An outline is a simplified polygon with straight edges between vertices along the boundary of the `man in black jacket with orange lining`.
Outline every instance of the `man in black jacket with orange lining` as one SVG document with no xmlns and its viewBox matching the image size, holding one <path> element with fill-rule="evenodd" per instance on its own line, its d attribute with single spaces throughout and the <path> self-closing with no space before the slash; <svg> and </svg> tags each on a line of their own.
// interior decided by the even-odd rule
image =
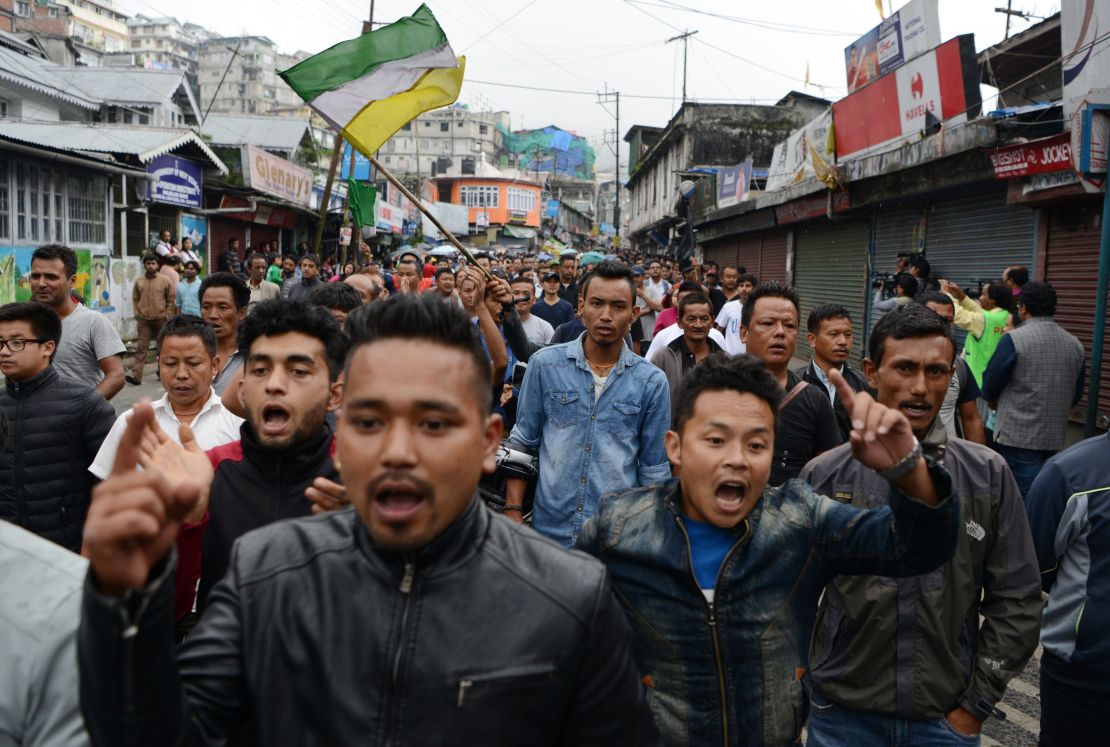
<svg viewBox="0 0 1110 747">
<path fill-rule="evenodd" d="M 476 494 L 480 474 L 494 470 L 503 427 L 498 416 L 490 414 L 490 366 L 466 314 L 435 299 L 405 295 L 363 307 L 348 319 L 355 345 L 347 364 L 344 400 L 337 435 L 337 457 L 353 508 L 271 525 L 237 540 L 227 574 L 210 594 L 207 610 L 175 658 L 171 643 L 173 539 L 182 518 L 191 511 L 203 487 L 157 467 L 135 472 L 142 426 L 151 418 L 149 407 L 137 407 L 110 478 L 99 486 L 85 533 L 90 565 L 78 644 L 83 711 L 93 744 L 274 744 L 653 745 L 657 738 L 631 652 L 629 629 L 600 562 L 569 552 L 483 508 Z"/>
</svg>

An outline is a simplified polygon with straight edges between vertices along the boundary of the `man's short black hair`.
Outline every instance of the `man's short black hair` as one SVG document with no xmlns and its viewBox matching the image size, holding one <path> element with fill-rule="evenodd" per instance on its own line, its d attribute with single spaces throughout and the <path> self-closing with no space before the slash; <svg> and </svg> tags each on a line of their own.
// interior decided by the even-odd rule
<svg viewBox="0 0 1110 747">
<path fill-rule="evenodd" d="M 705 289 L 698 281 L 684 281 L 678 285 L 677 292 L 678 294 L 689 293 L 703 293 Z"/>
<path fill-rule="evenodd" d="M 441 275 L 449 274 L 454 276 L 455 272 L 449 264 L 444 264 L 437 267 L 433 278 L 437 281 Z"/>
<path fill-rule="evenodd" d="M 350 285 L 343 283 L 324 283 L 312 289 L 308 297 L 308 303 L 326 309 L 335 309 L 349 313 L 363 304 L 361 293 Z"/>
<path fill-rule="evenodd" d="M 712 304 L 708 297 L 700 291 L 696 291 L 689 294 L 682 298 L 678 305 L 678 318 L 681 319 L 684 315 L 687 308 L 692 305 L 703 304 L 709 305 L 712 311 Z"/>
<path fill-rule="evenodd" d="M 0 305 L 0 322 L 11 322 L 24 321 L 28 323 L 35 338 L 41 340 L 55 342 L 55 354 L 62 335 L 62 321 L 52 307 L 34 302 L 23 303 L 11 303 Z M 53 361 L 54 353 L 50 359 Z"/>
<path fill-rule="evenodd" d="M 1039 282 L 1030 282 L 1021 287 L 1020 303 L 1032 317 L 1046 317 L 1054 315 L 1057 307 L 1057 294 L 1053 286 L 1047 283 Z"/>
<path fill-rule="evenodd" d="M 200 263 L 195 260 L 187 260 L 183 265 L 183 267 L 187 268 L 191 266 L 199 272 L 200 270 Z"/>
<path fill-rule="evenodd" d="M 945 293 L 938 291 L 924 291 L 916 297 L 916 302 L 925 305 L 932 303 L 938 304 L 954 308 L 955 305 L 953 299 Z"/>
<path fill-rule="evenodd" d="M 757 276 L 753 274 L 744 272 L 742 267 L 741 269 L 741 273 L 738 279 L 738 284 L 747 282 L 751 284 L 753 288 L 759 285 L 759 282 Z"/>
<path fill-rule="evenodd" d="M 813 308 L 810 313 L 807 322 L 807 331 L 813 334 L 817 334 L 822 323 L 827 320 L 838 319 L 846 319 L 851 320 L 851 316 L 849 310 L 841 304 L 822 304 Z"/>
<path fill-rule="evenodd" d="M 577 255 L 572 252 L 568 252 L 560 255 L 559 260 L 560 264 L 567 262 L 568 260 L 573 262 L 577 260 Z"/>
<path fill-rule="evenodd" d="M 32 262 L 35 260 L 58 260 L 62 262 L 64 266 L 67 278 L 73 278 L 77 273 L 78 264 L 76 254 L 73 250 L 68 247 L 58 244 L 50 244 L 39 247 L 35 250 L 32 256 Z"/>
<path fill-rule="evenodd" d="M 277 336 L 290 333 L 300 333 L 318 339 L 323 345 L 331 382 L 336 381 L 343 367 L 348 348 L 348 338 L 330 313 L 321 307 L 302 302 L 283 299 L 273 299 L 258 303 L 240 323 L 238 330 L 238 349 L 243 356 L 249 358 L 251 346 L 256 339 L 265 336 Z"/>
<path fill-rule="evenodd" d="M 492 402 L 490 361 L 484 349 L 477 329 L 470 321 L 466 313 L 456 306 L 427 295 L 397 294 L 384 300 L 363 306 L 349 316 L 347 326 L 352 340 L 347 366 L 358 348 L 380 340 L 393 339 L 407 341 L 420 340 L 440 345 L 467 353 L 474 365 L 474 387 L 481 413 L 489 412 Z"/>
<path fill-rule="evenodd" d="M 743 304 L 741 312 L 741 326 L 748 327 L 757 302 L 761 298 L 782 298 L 790 301 L 795 308 L 796 316 L 800 317 L 800 305 L 798 293 L 795 288 L 775 281 L 771 281 L 755 288 L 749 296 L 747 302 Z"/>
<path fill-rule="evenodd" d="M 749 393 L 766 402 L 775 416 L 776 422 L 779 403 L 783 394 L 781 387 L 762 361 L 750 355 L 745 354 L 730 356 L 722 352 L 717 352 L 710 355 L 683 377 L 676 391 L 672 405 L 672 429 L 681 435 L 684 425 L 693 415 L 698 397 L 705 391 L 732 391 L 740 394 Z"/>
<path fill-rule="evenodd" d="M 1016 311 L 1016 300 L 1010 287 L 1002 279 L 996 279 L 990 281 L 986 289 L 987 295 L 998 307 L 1006 310 L 1012 312 Z"/>
<path fill-rule="evenodd" d="M 918 282 L 916 278 L 908 273 L 899 273 L 894 279 L 895 284 L 902 290 L 904 295 L 912 299 L 916 295 L 918 287 Z"/>
<path fill-rule="evenodd" d="M 1029 282 L 1029 271 L 1023 266 L 1015 266 L 1008 268 L 1006 274 L 1010 281 L 1014 283 L 1017 287 L 1022 288 Z"/>
<path fill-rule="evenodd" d="M 141 263 L 145 265 L 148 262 L 153 262 L 161 264 L 161 260 L 159 256 L 152 253 L 148 253 L 141 256 Z"/>
<path fill-rule="evenodd" d="M 938 336 L 944 336 L 952 345 L 953 361 L 955 356 L 955 344 L 952 338 L 952 325 L 943 317 L 919 303 L 906 304 L 884 314 L 879 320 L 871 334 L 869 341 L 869 358 L 876 367 L 880 366 L 887 339 L 897 340 Z"/>
<path fill-rule="evenodd" d="M 215 287 L 226 287 L 230 289 L 234 303 L 237 309 L 242 309 L 250 305 L 250 291 L 245 282 L 236 275 L 226 272 L 217 272 L 211 274 L 204 279 L 198 292 L 198 299 L 202 304 L 205 292 L 209 289 Z"/>
<path fill-rule="evenodd" d="M 510 285 L 519 284 L 527 284 L 533 286 L 534 290 L 534 284 L 531 278 L 530 278 L 521 274 L 514 277 L 510 280 Z"/>
<path fill-rule="evenodd" d="M 320 268 L 321 263 L 319 257 L 314 254 L 307 253 L 302 256 L 298 259 L 298 264 L 302 264 L 306 261 L 310 261 Z"/>
<path fill-rule="evenodd" d="M 914 267 L 918 270 L 919 277 L 924 278 L 929 278 L 931 273 L 931 265 L 924 255 L 919 253 L 917 253 L 909 258 L 909 266 Z"/>
<path fill-rule="evenodd" d="M 251 254 L 246 260 L 246 266 L 249 268 L 255 260 L 262 260 L 268 267 L 269 263 L 264 254 L 255 252 Z"/>
<path fill-rule="evenodd" d="M 163 342 L 166 337 L 172 336 L 187 337 L 192 336 L 199 337 L 209 356 L 214 358 L 217 353 L 217 340 L 213 327 L 196 315 L 178 315 L 166 321 L 159 332 L 156 341 L 156 349 L 159 355 L 162 349 Z"/>
<path fill-rule="evenodd" d="M 629 268 L 617 262 L 610 260 L 604 260 L 594 265 L 582 281 L 580 294 L 584 300 L 587 296 L 587 289 L 592 280 L 597 277 L 605 279 L 625 279 L 629 287 L 632 303 L 635 303 L 637 291 L 633 274 Z"/>
</svg>

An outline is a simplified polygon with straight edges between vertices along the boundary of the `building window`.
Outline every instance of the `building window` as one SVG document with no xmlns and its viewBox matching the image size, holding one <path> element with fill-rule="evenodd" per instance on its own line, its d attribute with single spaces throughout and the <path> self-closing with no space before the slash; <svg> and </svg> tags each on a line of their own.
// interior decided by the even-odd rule
<svg viewBox="0 0 1110 747">
<path fill-rule="evenodd" d="M 29 18 L 33 16 L 32 3 L 30 0 L 16 0 L 15 5 L 15 15 Z"/>
<path fill-rule="evenodd" d="M 499 187 L 495 186 L 464 186 L 460 189 L 462 204 L 468 207 L 491 208 L 499 208 Z"/>
<path fill-rule="evenodd" d="M 106 196 L 107 180 L 99 176 L 69 174 L 68 181 L 69 242 L 75 244 L 106 244 Z"/>
<path fill-rule="evenodd" d="M 484 135 L 488 133 L 488 126 L 484 124 L 480 124 L 482 125 L 479 125 L 479 133 Z"/>
<path fill-rule="evenodd" d="M 429 121 L 425 121 L 424 124 L 425 128 L 430 128 L 432 123 Z"/>
<path fill-rule="evenodd" d="M 449 123 L 445 122 L 441 122 L 440 125 L 440 130 L 441 132 L 445 132 L 449 131 Z"/>
<path fill-rule="evenodd" d="M 26 166 L 18 161 L 15 165 L 15 201 L 16 215 L 15 238 L 19 240 L 27 239 L 28 231 L 27 199 L 25 193 L 27 181 Z"/>
<path fill-rule="evenodd" d="M 507 197 L 508 209 L 511 211 L 518 211 L 531 212 L 535 210 L 535 200 L 536 196 L 535 191 L 512 187 L 507 188 Z"/>
<path fill-rule="evenodd" d="M 8 116 L 9 103 L 7 99 L 0 98 L 0 119 Z"/>
<path fill-rule="evenodd" d="M 410 131 L 411 129 L 411 122 L 408 122 L 403 125 L 401 129 L 405 131 Z"/>
</svg>

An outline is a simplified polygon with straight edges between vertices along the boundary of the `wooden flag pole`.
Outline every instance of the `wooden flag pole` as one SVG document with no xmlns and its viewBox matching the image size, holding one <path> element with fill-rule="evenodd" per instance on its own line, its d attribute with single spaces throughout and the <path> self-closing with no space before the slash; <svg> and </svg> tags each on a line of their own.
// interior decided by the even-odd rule
<svg viewBox="0 0 1110 747">
<path fill-rule="evenodd" d="M 412 194 L 398 178 L 378 162 L 374 155 L 369 155 L 369 161 L 385 179 L 392 184 L 429 219 L 456 249 L 460 251 L 469 263 L 480 270 L 488 281 L 493 279 L 492 275 L 478 264 L 474 256 L 454 235 L 451 231 L 447 229 L 422 201 Z"/>
</svg>

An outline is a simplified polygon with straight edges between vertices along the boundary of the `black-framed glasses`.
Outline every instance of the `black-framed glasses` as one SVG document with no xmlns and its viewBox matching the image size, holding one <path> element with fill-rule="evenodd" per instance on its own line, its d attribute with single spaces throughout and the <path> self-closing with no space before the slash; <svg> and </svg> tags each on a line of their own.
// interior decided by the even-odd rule
<svg viewBox="0 0 1110 747">
<path fill-rule="evenodd" d="M 29 339 L 16 338 L 9 340 L 0 340 L 0 351 L 6 346 L 13 353 L 17 353 L 22 352 L 25 348 L 27 343 L 32 342 L 42 344 L 48 340 L 42 339 Z"/>
</svg>

